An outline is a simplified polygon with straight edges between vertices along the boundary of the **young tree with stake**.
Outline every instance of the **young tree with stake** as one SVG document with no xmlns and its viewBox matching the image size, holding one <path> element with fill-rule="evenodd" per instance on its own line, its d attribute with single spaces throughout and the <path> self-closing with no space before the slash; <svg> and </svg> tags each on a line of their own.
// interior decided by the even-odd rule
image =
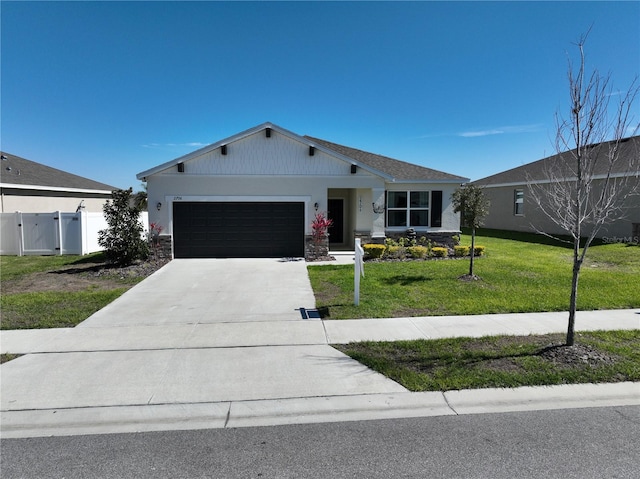
<svg viewBox="0 0 640 479">
<path fill-rule="evenodd" d="M 461 213 L 463 223 L 471 227 L 472 232 L 472 236 L 470 252 L 470 260 L 469 277 L 474 278 L 474 271 L 473 273 L 475 250 L 475 230 L 482 225 L 484 217 L 488 214 L 489 202 L 481 188 L 475 185 L 469 184 L 463 184 L 461 187 L 456 189 L 452 196 L 452 200 L 454 208 L 454 212 Z"/>
</svg>

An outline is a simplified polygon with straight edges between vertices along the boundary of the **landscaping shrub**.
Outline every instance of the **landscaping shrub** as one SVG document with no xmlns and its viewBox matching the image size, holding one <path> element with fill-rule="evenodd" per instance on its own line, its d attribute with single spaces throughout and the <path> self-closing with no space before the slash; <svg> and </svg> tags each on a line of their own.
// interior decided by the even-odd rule
<svg viewBox="0 0 640 479">
<path fill-rule="evenodd" d="M 362 246 L 366 256 L 375 259 L 381 258 L 384 253 L 386 248 L 385 245 L 377 244 L 366 244 Z"/>
<path fill-rule="evenodd" d="M 457 245 L 455 246 L 454 247 L 454 255 L 457 257 L 461 257 L 468 256 L 470 251 L 470 246 Z"/>
<path fill-rule="evenodd" d="M 483 256 L 485 253 L 485 246 L 477 245 L 474 248 L 474 255 L 477 256 Z"/>
<path fill-rule="evenodd" d="M 448 249 L 443 247 L 434 247 L 431 249 L 433 256 L 443 258 L 447 257 L 448 253 Z"/>
<path fill-rule="evenodd" d="M 325 213 L 321 212 L 317 213 L 311 225 L 312 229 L 313 253 L 313 259 L 319 259 L 327 255 L 329 246 L 328 239 L 328 230 L 334 221 L 326 217 Z"/>
<path fill-rule="evenodd" d="M 407 252 L 412 258 L 417 259 L 422 259 L 426 257 L 428 252 L 428 249 L 424 246 L 411 246 L 407 248 Z"/>
<path fill-rule="evenodd" d="M 397 245 L 395 246 L 387 246 L 386 252 L 386 256 L 391 259 L 402 259 L 405 257 L 406 253 L 406 249 L 402 246 Z"/>
<path fill-rule="evenodd" d="M 132 188 L 126 190 L 113 190 L 111 199 L 107 201 L 103 207 L 104 216 L 108 227 L 98 232 L 98 244 L 105 249 L 105 253 L 109 261 L 119 265 L 131 265 L 134 261 L 147 259 L 149 255 L 149 244 L 143 236 L 143 225 L 140 219 L 140 208 L 132 204 Z"/>
</svg>

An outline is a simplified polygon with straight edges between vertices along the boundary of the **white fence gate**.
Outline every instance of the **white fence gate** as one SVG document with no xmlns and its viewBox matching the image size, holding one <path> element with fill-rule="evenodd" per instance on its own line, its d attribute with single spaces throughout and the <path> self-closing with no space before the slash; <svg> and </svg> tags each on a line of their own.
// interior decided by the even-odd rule
<svg viewBox="0 0 640 479">
<path fill-rule="evenodd" d="M 83 212 L 71 213 L 58 212 L 48 213 L 0 213 L 0 255 L 53 255 L 72 254 L 83 255 L 102 250 L 98 243 L 98 232 L 108 226 L 102 213 Z M 141 219 L 146 228 L 148 220 L 147 212 L 142 212 Z"/>
</svg>

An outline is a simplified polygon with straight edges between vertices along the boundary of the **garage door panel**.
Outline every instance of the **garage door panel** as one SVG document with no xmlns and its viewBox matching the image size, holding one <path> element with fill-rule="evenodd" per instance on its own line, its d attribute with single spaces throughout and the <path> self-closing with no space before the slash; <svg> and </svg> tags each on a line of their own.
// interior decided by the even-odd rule
<svg viewBox="0 0 640 479">
<path fill-rule="evenodd" d="M 304 256 L 304 203 L 278 202 L 214 202 L 181 202 L 173 204 L 174 255 L 179 258 L 196 257 L 267 257 Z"/>
</svg>

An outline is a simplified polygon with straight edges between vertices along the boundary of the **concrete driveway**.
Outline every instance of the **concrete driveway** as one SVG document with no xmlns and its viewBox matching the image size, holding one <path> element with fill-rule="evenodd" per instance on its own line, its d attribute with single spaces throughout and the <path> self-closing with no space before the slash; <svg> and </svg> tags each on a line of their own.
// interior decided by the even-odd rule
<svg viewBox="0 0 640 479">
<path fill-rule="evenodd" d="M 206 404 L 210 407 L 206 414 L 224 420 L 232 403 L 247 401 L 330 397 L 382 393 L 407 392 L 404 388 L 365 367 L 329 346 L 322 321 L 301 319 L 299 307 L 314 308 L 315 302 L 304 262 L 283 262 L 276 259 L 212 259 L 208 260 L 175 260 L 75 328 L 65 329 L 51 338 L 44 353 L 29 354 L 2 365 L 1 403 L 3 431 L 34 427 L 34 422 L 45 421 L 47 431 L 78 421 L 91 424 L 113 420 L 112 415 L 132 407 L 138 419 L 154 415 L 158 407 L 176 406 L 170 414 Z"/>
<path fill-rule="evenodd" d="M 266 321 L 296 321 L 300 319 L 299 307 L 314 307 L 315 299 L 308 278 L 305 261 L 284 261 L 276 259 L 179 259 L 172 261 L 156 273 L 86 320 L 78 327 L 122 326 L 178 324 L 228 323 Z"/>
</svg>

